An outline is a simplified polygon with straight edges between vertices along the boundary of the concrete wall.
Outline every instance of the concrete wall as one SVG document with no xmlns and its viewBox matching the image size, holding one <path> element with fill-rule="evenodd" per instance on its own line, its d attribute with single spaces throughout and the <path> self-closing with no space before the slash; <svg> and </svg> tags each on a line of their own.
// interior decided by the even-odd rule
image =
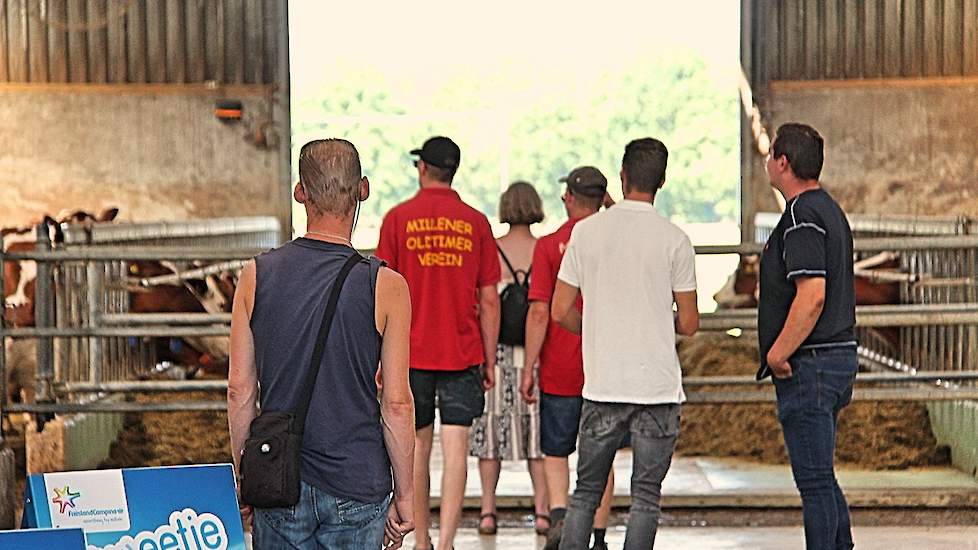
<svg viewBox="0 0 978 550">
<path fill-rule="evenodd" d="M 822 175 L 823 183 L 848 212 L 929 215 L 961 215 L 978 217 L 978 116 L 978 78 L 897 80 L 774 82 L 764 99 L 762 107 L 773 131 L 781 122 L 794 121 L 806 122 L 818 128 L 827 141 L 826 160 Z M 763 159 L 756 155 L 750 167 L 757 211 L 778 211 L 766 178 Z"/>
<path fill-rule="evenodd" d="M 288 150 L 288 108 L 263 86 L 208 87 L 203 85 L 123 86 L 5 85 L 0 90 L 0 226 L 31 224 L 45 213 L 55 214 L 64 209 L 98 210 L 111 205 L 121 208 L 120 219 L 128 221 L 174 220 L 245 215 L 278 215 L 284 227 L 290 227 Z M 240 99 L 244 105 L 244 121 L 223 124 L 214 117 L 215 100 L 224 98 Z M 256 129 L 266 134 L 255 138 Z"/>
</svg>

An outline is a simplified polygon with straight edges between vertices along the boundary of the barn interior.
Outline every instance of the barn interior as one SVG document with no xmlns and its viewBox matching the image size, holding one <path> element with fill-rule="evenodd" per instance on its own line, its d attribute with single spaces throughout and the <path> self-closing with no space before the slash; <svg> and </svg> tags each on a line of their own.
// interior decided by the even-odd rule
<svg viewBox="0 0 978 550">
<path fill-rule="evenodd" d="M 229 461 L 226 412 L 227 341 L 235 278 L 244 261 L 291 238 L 303 226 L 293 215 L 296 136 L 290 76 L 290 24 L 300 0 L 0 0 L 0 216 L 5 306 L 0 357 L 0 530 L 18 525 L 25 474 L 36 472 Z M 756 352 L 756 256 L 784 208 L 768 182 L 763 164 L 776 128 L 788 120 L 809 122 L 825 136 L 827 161 L 820 181 L 848 212 L 855 237 L 861 374 L 854 405 L 844 414 L 837 458 L 856 524 L 867 528 L 864 538 L 898 546 L 920 533 L 884 529 L 911 525 L 944 532 L 919 541 L 924 548 L 957 548 L 978 534 L 965 528 L 978 518 L 978 124 L 978 0 L 740 0 L 737 83 L 724 91 L 737 99 L 739 139 L 738 240 L 696 243 L 701 258 L 723 258 L 736 269 L 716 296 L 717 310 L 703 312 L 703 332 L 678 344 L 689 395 L 677 459 L 664 492 L 664 541 L 717 549 L 727 526 L 749 547 L 757 525 L 798 528 L 801 506 L 791 482 L 770 388 L 752 383 Z M 488 546 L 469 529 L 464 547 L 523 548 L 543 542 L 532 535 L 532 494 L 520 465 L 505 468 L 499 489 L 500 525 L 512 530 Z M 619 459 L 613 526 L 622 527 L 629 502 L 629 458 Z M 465 507 L 468 528 L 478 521 L 478 475 L 470 473 Z M 784 547 L 798 541 L 788 536 L 764 548 Z"/>
</svg>

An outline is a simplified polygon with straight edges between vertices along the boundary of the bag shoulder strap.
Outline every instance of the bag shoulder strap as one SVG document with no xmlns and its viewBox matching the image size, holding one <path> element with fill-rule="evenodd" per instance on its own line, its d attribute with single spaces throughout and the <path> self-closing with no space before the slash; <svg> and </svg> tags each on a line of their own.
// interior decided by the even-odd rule
<svg viewBox="0 0 978 550">
<path fill-rule="evenodd" d="M 327 338 L 335 315 L 339 297 L 343 286 L 352 268 L 364 258 L 355 251 L 346 261 L 341 268 L 332 286 L 326 305 L 322 321 L 318 331 L 312 358 L 305 378 L 295 417 L 297 423 L 296 430 L 299 434 L 303 433 L 306 419 L 316 380 L 318 376 Z"/>
<path fill-rule="evenodd" d="M 527 286 L 532 266 L 525 271 L 521 270 L 515 270 L 510 261 L 497 242 L 496 247 L 506 266 L 512 275 L 515 283 L 522 286 Z M 521 284 L 518 274 L 523 272 L 523 281 Z"/>
</svg>

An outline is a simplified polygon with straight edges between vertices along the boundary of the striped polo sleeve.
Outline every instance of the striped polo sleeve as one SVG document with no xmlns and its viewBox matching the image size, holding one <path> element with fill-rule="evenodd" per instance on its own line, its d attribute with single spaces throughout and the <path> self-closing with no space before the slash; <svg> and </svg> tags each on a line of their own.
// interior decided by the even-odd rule
<svg viewBox="0 0 978 550">
<path fill-rule="evenodd" d="M 791 223 L 785 230 L 783 236 L 783 249 L 787 280 L 791 281 L 799 277 L 826 277 L 826 245 L 827 231 L 817 212 L 798 197 L 789 205 L 789 212 Z"/>
</svg>

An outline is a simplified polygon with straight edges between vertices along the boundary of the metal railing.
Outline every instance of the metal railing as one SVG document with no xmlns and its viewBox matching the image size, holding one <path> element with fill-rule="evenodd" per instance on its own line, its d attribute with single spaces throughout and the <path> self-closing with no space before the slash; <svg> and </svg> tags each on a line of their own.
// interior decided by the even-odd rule
<svg viewBox="0 0 978 550">
<path fill-rule="evenodd" d="M 893 306 L 857 306 L 857 335 L 860 342 L 859 355 L 862 366 L 878 371 L 892 371 L 917 374 L 931 372 L 945 373 L 941 388 L 969 391 L 975 387 L 976 376 L 950 377 L 955 372 L 972 373 L 978 369 L 978 237 L 978 223 L 966 217 L 862 215 L 848 215 L 852 229 L 857 262 L 874 252 L 891 251 L 897 263 L 891 277 L 878 277 L 875 282 L 898 284 L 900 304 Z M 755 224 L 758 241 L 766 240 L 780 218 L 780 214 L 762 213 L 756 215 Z"/>
<path fill-rule="evenodd" d="M 8 404 L 6 353 L 0 350 L 0 412 L 60 412 L 126 410 L 145 405 L 144 411 L 158 408 L 160 404 L 120 403 L 92 399 L 103 392 L 96 388 L 103 383 L 139 384 L 135 381 L 154 372 L 157 362 L 152 339 L 163 337 L 227 337 L 230 315 L 223 313 L 158 314 L 129 312 L 131 291 L 162 285 L 184 285 L 186 279 L 204 277 L 216 271 L 238 270 L 245 260 L 278 244 L 280 229 L 277 218 L 263 217 L 192 221 L 175 223 L 63 225 L 64 242 L 51 243 L 46 226 L 39 226 L 36 251 L 0 254 L 0 261 L 32 261 L 37 263 L 36 292 L 34 298 L 35 326 L 27 328 L 0 328 L 0 342 L 10 338 L 37 338 L 36 387 L 34 402 Z M 163 262 L 176 273 L 150 277 L 134 277 L 129 268 L 136 262 Z M 192 408 L 215 409 L 214 403 L 200 403 Z M 188 410 L 163 404 L 165 410 Z M 212 262 L 221 262 L 215 266 L 200 265 Z"/>
<path fill-rule="evenodd" d="M 217 246 L 221 239 L 227 237 L 236 245 L 248 239 L 221 229 L 218 223 L 208 221 L 203 235 L 195 235 L 181 224 L 154 224 L 138 230 L 121 226 L 70 229 L 65 242 L 76 243 L 52 251 L 43 246 L 35 252 L 0 255 L 0 259 L 32 260 L 64 277 L 56 303 L 69 313 L 54 315 L 69 322 L 53 324 L 41 315 L 35 328 L 0 329 L 0 338 L 27 337 L 76 343 L 74 348 L 59 347 L 58 364 L 39 350 L 37 402 L 2 406 L 3 410 L 36 412 L 222 409 L 221 401 L 176 401 L 149 404 L 89 400 L 92 394 L 189 391 L 225 391 L 225 381 L 188 381 L 172 382 L 137 380 L 154 368 L 156 359 L 145 349 L 135 359 L 118 350 L 131 348 L 133 338 L 227 336 L 231 317 L 227 313 L 175 314 L 129 313 L 125 283 L 146 287 L 158 284 L 178 284 L 185 277 L 207 275 L 212 269 L 199 262 L 223 262 L 213 270 L 238 267 L 241 261 L 276 243 L 270 239 L 249 247 Z M 909 374 L 903 377 L 874 377 L 860 374 L 859 383 L 899 385 L 895 388 L 860 388 L 854 399 L 938 400 L 976 398 L 973 381 L 978 378 L 978 354 L 972 353 L 976 340 L 974 333 L 978 323 L 978 301 L 975 297 L 975 252 L 978 248 L 978 235 L 966 234 L 968 225 L 959 220 L 955 230 L 934 221 L 902 221 L 910 227 L 923 227 L 932 234 L 922 237 L 898 236 L 882 231 L 856 236 L 855 247 L 858 256 L 881 251 L 899 251 L 908 271 L 921 277 L 902 282 L 908 297 L 921 296 L 915 303 L 885 306 L 861 306 L 856 310 L 863 360 Z M 703 330 L 756 329 L 756 310 L 725 310 L 701 317 Z M 745 392 L 693 392 L 690 403 L 761 402 L 774 400 L 768 388 Z M 169 261 L 178 266 L 176 275 L 129 278 L 127 264 L 133 261 Z M 761 244 L 751 243 L 733 246 L 698 246 L 697 254 L 748 254 L 760 252 Z M 719 377 L 707 380 L 686 379 L 690 387 L 754 385 L 748 378 Z M 901 344 L 895 345 L 882 338 L 873 339 L 873 329 L 898 326 Z M 252 222 L 237 220 L 229 226 L 261 233 Z M 151 230 L 165 233 L 159 240 L 170 246 L 151 246 Z M 39 292 L 40 311 L 52 308 L 51 297 Z M 952 292 L 932 282 L 947 279 L 958 285 Z M 936 362 L 943 357 L 961 358 L 950 362 Z M 897 227 L 880 222 L 875 229 Z M 0 373 L 4 373 L 4 357 L 0 353 Z M 945 339 L 933 349 L 919 350 Z M 77 396 L 86 396 L 85 402 L 72 400 Z"/>
</svg>

